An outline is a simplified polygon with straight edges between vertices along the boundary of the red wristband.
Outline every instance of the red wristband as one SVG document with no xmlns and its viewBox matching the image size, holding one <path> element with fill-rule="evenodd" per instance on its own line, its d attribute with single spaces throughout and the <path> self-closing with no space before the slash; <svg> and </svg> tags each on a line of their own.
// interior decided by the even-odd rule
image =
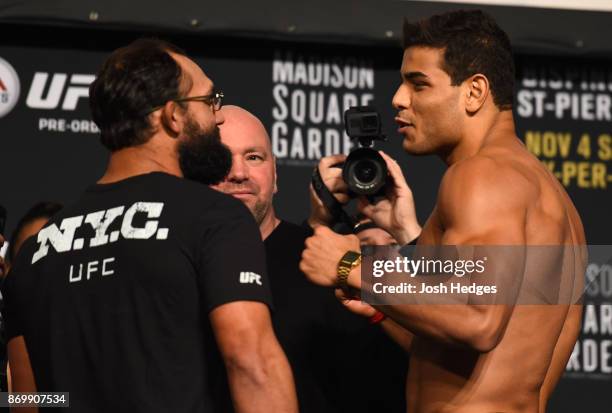
<svg viewBox="0 0 612 413">
<path fill-rule="evenodd" d="M 372 324 L 376 324 L 382 322 L 386 317 L 387 316 L 383 313 L 379 311 L 377 311 L 374 315 L 369 318 L 369 323 Z"/>
</svg>

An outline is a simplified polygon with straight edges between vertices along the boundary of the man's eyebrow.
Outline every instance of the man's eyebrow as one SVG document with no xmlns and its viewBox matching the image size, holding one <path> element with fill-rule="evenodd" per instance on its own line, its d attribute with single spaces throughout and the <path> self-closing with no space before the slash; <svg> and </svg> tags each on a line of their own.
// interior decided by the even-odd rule
<svg viewBox="0 0 612 413">
<path fill-rule="evenodd" d="M 406 72 L 402 73 L 402 78 L 407 81 L 411 81 L 419 79 L 428 79 L 428 77 L 425 73 L 417 71 L 412 71 L 414 72 Z"/>
<path fill-rule="evenodd" d="M 252 146 L 245 148 L 243 152 L 245 153 L 256 152 L 264 152 L 265 154 L 265 148 L 264 146 L 260 146 L 254 145 L 256 146 Z"/>
</svg>

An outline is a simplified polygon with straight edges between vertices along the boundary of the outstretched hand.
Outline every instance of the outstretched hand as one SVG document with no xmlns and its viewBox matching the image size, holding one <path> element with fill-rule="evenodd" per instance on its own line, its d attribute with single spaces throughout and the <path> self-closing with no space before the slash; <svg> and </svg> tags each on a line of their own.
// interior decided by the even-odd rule
<svg viewBox="0 0 612 413">
<path fill-rule="evenodd" d="M 347 293 L 344 289 L 337 288 L 335 291 L 335 295 L 338 300 L 350 311 L 358 315 L 369 318 L 374 316 L 378 312 L 375 308 L 361 301 L 360 297 Z"/>
</svg>

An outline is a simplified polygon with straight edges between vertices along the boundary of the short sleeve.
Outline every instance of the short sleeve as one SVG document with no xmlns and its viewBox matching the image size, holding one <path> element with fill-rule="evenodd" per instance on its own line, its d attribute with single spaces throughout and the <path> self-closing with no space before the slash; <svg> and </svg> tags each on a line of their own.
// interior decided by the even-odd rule
<svg viewBox="0 0 612 413">
<path fill-rule="evenodd" d="M 269 281 L 267 274 L 265 250 L 258 227 L 248 209 L 235 199 L 221 210 L 209 211 L 203 221 L 203 232 L 198 249 L 199 256 L 198 265 L 198 283 L 203 301 L 202 306 L 207 313 L 216 307 L 229 302 L 238 301 L 256 301 L 264 303 L 272 308 L 272 302 Z"/>
</svg>

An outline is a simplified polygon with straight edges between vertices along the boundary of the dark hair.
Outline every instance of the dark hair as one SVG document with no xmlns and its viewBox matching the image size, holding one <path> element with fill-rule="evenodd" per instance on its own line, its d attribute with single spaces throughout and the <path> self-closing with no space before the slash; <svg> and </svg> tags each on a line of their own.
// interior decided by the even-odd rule
<svg viewBox="0 0 612 413">
<path fill-rule="evenodd" d="M 165 41 L 154 39 L 139 39 L 127 46 L 116 50 L 107 58 L 90 88 L 90 106 L 93 118 L 100 130 L 102 144 L 111 151 L 142 144 L 149 140 L 153 132 L 148 113 L 155 107 L 163 105 L 168 101 L 180 97 L 181 81 L 186 82 L 191 80 L 182 77 L 183 73 L 180 66 L 168 52 L 185 55 L 179 48 Z"/>
<path fill-rule="evenodd" d="M 501 29 L 490 15 L 480 10 L 458 10 L 438 15 L 413 23 L 404 20 L 404 49 L 414 46 L 420 46 L 444 49 L 444 63 L 442 69 L 449 74 L 453 86 L 459 85 L 470 76 L 480 73 L 488 78 L 494 102 L 501 110 L 511 109 L 513 102 L 513 95 L 515 71 L 510 41 L 506 33 Z"/>
<path fill-rule="evenodd" d="M 44 201 L 35 204 L 22 216 L 12 233 L 8 247 L 7 256 L 10 262 L 14 262 L 15 256 L 17 251 L 15 251 L 15 243 L 20 233 L 27 224 L 39 218 L 45 218 L 49 219 L 64 207 L 61 203 Z"/>
</svg>

